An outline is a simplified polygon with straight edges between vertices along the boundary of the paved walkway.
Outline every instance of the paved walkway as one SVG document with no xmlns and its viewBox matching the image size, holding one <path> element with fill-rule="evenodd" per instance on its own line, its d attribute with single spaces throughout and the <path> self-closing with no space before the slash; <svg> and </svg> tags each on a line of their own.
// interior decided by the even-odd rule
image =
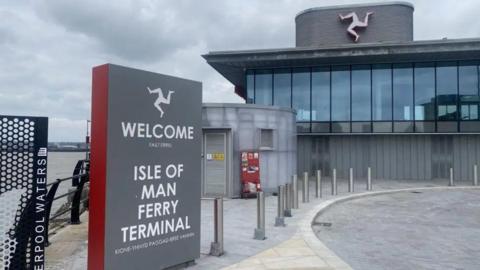
<svg viewBox="0 0 480 270">
<path fill-rule="evenodd" d="M 289 269 L 322 269 L 326 270 L 335 269 L 350 269 L 350 267 L 339 260 L 327 260 L 327 255 L 331 252 L 324 246 L 323 254 L 317 255 L 315 251 L 309 246 L 302 236 L 297 235 L 270 249 L 264 251 L 241 262 L 225 268 L 224 269 Z M 329 256 L 334 257 L 334 253 Z"/>
<path fill-rule="evenodd" d="M 65 269 L 72 270 L 86 270 L 87 252 L 88 224 L 88 213 L 81 216 L 81 224 L 77 225 L 70 225 L 63 229 L 59 229 L 54 235 L 50 236 L 51 245 L 46 250 L 46 269 L 55 270 L 61 270 Z"/>
<path fill-rule="evenodd" d="M 389 269 L 393 270 L 410 269 L 469 269 L 476 270 L 480 268 L 480 189 L 426 190 L 412 192 L 407 192 L 363 198 L 338 204 L 316 218 L 312 226 L 319 239 L 355 269 L 360 270 L 374 270 Z M 332 226 L 321 226 L 326 223 Z"/>
<path fill-rule="evenodd" d="M 273 227 L 276 214 L 276 197 L 270 196 L 266 198 L 266 231 L 267 239 L 262 241 L 252 239 L 256 221 L 256 200 L 252 199 L 248 200 L 238 199 L 224 201 L 224 239 L 226 253 L 220 257 L 208 256 L 210 244 L 213 240 L 213 201 L 202 201 L 201 256 L 190 269 L 220 269 L 226 267 L 230 269 L 352 269 L 317 239 L 311 228 L 311 223 L 319 211 L 321 211 L 338 200 L 348 199 L 352 195 L 347 193 L 347 182 L 340 180 L 338 184 L 338 196 L 327 195 L 330 191 L 330 183 L 327 179 L 324 183 L 323 199 L 315 199 L 313 195 L 313 180 L 311 184 L 310 203 L 300 203 L 300 209 L 293 211 L 293 217 L 286 219 L 287 227 Z M 52 245 L 47 249 L 47 269 L 86 269 L 87 245 L 87 222 L 86 217 L 82 217 L 84 221 L 82 225 L 68 226 L 55 236 L 51 238 Z M 446 180 L 435 182 L 393 181 L 374 181 L 374 190 L 395 189 L 428 186 L 445 186 Z M 364 182 L 357 181 L 356 186 L 356 193 L 352 196 L 365 196 Z"/>
</svg>

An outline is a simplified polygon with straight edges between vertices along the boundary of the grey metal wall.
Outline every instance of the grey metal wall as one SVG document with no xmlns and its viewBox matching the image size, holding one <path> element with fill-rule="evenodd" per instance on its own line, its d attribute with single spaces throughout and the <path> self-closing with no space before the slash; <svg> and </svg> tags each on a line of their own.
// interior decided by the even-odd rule
<svg viewBox="0 0 480 270">
<path fill-rule="evenodd" d="M 317 136 L 298 136 L 298 155 L 297 162 L 298 174 L 308 170 L 312 175 L 317 169 L 322 169 L 322 174 L 330 177 L 332 168 L 336 168 L 338 177 L 347 179 L 349 167 L 353 167 L 355 177 L 366 177 L 368 166 L 372 167 L 373 177 L 380 179 L 409 179 L 414 180 L 447 179 L 449 175 L 449 168 L 453 166 L 455 179 L 469 181 L 473 178 L 473 165 L 477 163 L 480 167 L 480 135 L 462 135 L 373 135 Z"/>
<path fill-rule="evenodd" d="M 240 152 L 243 150 L 260 150 L 260 176 L 263 189 L 268 192 L 276 191 L 278 185 L 287 183 L 296 170 L 297 146 L 295 111 L 289 108 L 283 108 L 272 106 L 265 106 L 250 104 L 239 104 L 205 103 L 203 107 L 202 117 L 203 121 L 202 125 L 204 129 L 227 129 L 231 130 L 232 145 L 232 173 L 229 180 L 231 189 L 227 191 L 228 197 L 236 197 L 240 196 L 241 185 L 240 184 Z M 260 149 L 260 133 L 261 129 L 273 129 L 273 149 Z"/>
<path fill-rule="evenodd" d="M 296 25 L 296 47 L 303 47 L 322 46 L 329 45 L 350 44 L 354 43 L 351 36 L 346 31 L 352 19 L 343 21 L 339 20 L 339 14 L 345 15 L 351 12 L 355 12 L 363 23 L 367 11 L 375 13 L 370 17 L 368 27 L 355 29 L 360 35 L 359 43 L 388 42 L 401 42 L 413 40 L 413 13 L 414 9 L 411 4 L 404 2 L 387 2 L 372 4 L 340 6 L 324 7 L 308 9 L 298 14 L 295 19 Z"/>
<path fill-rule="evenodd" d="M 203 187 L 203 194 L 207 196 L 225 196 L 227 191 L 228 183 L 225 179 L 227 178 L 229 164 L 226 163 L 230 161 L 228 158 L 222 160 L 206 159 L 204 154 L 204 161 L 203 165 L 205 172 L 204 176 L 204 181 L 202 181 Z M 202 150 L 204 153 L 211 153 L 220 152 L 227 156 L 229 151 L 227 143 L 228 139 L 228 131 L 216 131 L 210 132 L 204 131 L 203 144 L 204 146 Z"/>
</svg>

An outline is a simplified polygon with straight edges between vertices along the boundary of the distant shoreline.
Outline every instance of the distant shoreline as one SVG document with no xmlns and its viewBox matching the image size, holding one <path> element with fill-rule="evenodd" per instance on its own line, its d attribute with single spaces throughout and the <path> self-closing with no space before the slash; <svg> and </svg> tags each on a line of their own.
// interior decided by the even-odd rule
<svg viewBox="0 0 480 270">
<path fill-rule="evenodd" d="M 48 151 L 51 152 L 87 152 L 87 149 L 61 149 L 57 148 L 51 149 L 49 147 Z"/>
</svg>

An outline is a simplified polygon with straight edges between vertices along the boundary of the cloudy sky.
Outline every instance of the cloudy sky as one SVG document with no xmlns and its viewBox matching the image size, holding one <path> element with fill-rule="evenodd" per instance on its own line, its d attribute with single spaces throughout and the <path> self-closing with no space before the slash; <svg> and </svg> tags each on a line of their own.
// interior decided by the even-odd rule
<svg viewBox="0 0 480 270">
<path fill-rule="evenodd" d="M 244 102 L 233 93 L 233 86 L 210 67 L 200 55 L 210 51 L 223 50 L 294 47 L 294 16 L 300 11 L 307 8 L 340 4 L 368 2 L 373 0 L 358 1 L 326 0 L 228 0 L 203 1 L 189 0 L 120 0 L 110 1 L 86 0 L 76 1 L 54 0 L 48 1 L 0 0 L 0 114 L 15 115 L 37 115 L 50 117 L 50 141 L 84 141 L 86 119 L 90 119 L 91 77 L 91 67 L 109 62 L 202 81 L 204 89 L 203 99 L 207 102 Z M 480 37 L 480 1 L 476 0 L 420 0 L 411 2 L 415 5 L 414 22 L 416 40 L 428 39 Z"/>
</svg>

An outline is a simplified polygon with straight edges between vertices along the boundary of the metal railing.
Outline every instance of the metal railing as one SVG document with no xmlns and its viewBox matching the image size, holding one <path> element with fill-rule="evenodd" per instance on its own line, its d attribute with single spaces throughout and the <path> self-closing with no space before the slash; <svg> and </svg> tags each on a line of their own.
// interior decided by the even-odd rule
<svg viewBox="0 0 480 270">
<path fill-rule="evenodd" d="M 48 191 L 46 199 L 46 230 L 45 234 L 47 247 L 49 244 L 49 235 L 50 223 L 70 212 L 70 224 L 80 224 L 81 204 L 88 204 L 88 196 L 82 200 L 82 195 L 85 185 L 90 181 L 89 168 L 89 160 L 79 160 L 74 170 L 73 175 L 69 177 L 56 179 L 57 181 L 47 184 Z M 71 204 L 65 209 L 61 209 L 51 216 L 53 202 L 71 196 Z M 74 189 L 60 195 L 56 194 L 60 185 L 68 181 L 71 180 L 72 186 Z"/>
</svg>

